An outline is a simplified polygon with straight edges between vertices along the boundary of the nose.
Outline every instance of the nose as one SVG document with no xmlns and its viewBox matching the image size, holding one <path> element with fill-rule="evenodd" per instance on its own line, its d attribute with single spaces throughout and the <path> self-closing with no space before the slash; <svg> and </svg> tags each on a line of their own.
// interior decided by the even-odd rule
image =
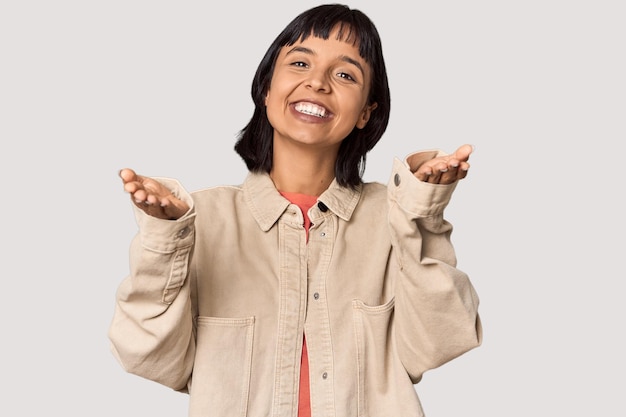
<svg viewBox="0 0 626 417">
<path fill-rule="evenodd" d="M 307 86 L 317 92 L 330 92 L 330 85 L 328 75 L 325 71 L 321 70 L 312 70 L 309 74 L 307 81 Z"/>
</svg>

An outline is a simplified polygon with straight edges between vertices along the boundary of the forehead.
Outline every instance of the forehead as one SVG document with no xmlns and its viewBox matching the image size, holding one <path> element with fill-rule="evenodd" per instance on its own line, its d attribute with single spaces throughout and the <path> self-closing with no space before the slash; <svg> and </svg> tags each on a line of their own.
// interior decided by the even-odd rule
<svg viewBox="0 0 626 417">
<path fill-rule="evenodd" d="M 359 30 L 349 23 L 341 21 L 336 22 L 309 22 L 298 25 L 293 25 L 287 28 L 278 38 L 282 38 L 282 44 L 290 44 L 307 39 L 309 37 L 317 37 L 325 39 L 334 38 L 338 40 L 343 40 L 348 42 L 352 42 L 357 46 L 361 37 Z"/>
<path fill-rule="evenodd" d="M 284 55 L 293 51 L 307 52 L 316 55 L 334 55 L 348 56 L 352 59 L 364 63 L 368 62 L 361 56 L 358 41 L 351 32 L 341 31 L 341 28 L 335 28 L 327 37 L 319 36 L 313 33 L 306 36 L 302 36 L 294 42 L 283 46 L 279 54 Z"/>
<path fill-rule="evenodd" d="M 356 48 L 359 55 L 360 56 L 365 59 L 360 48 L 360 38 L 357 30 L 356 30 L 349 24 L 344 22 L 340 22 L 330 26 L 323 25 L 319 27 L 313 27 L 309 30 L 305 29 L 299 32 L 294 32 L 284 40 L 286 42 L 281 46 L 291 46 L 291 45 L 303 43 L 312 38 L 333 41 L 341 41 L 350 44 Z"/>
</svg>

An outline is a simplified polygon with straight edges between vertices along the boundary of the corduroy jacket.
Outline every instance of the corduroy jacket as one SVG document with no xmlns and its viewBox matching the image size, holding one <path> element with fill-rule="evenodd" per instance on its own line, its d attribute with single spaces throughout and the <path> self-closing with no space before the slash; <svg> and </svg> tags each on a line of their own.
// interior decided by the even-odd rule
<svg viewBox="0 0 626 417">
<path fill-rule="evenodd" d="M 306 335 L 310 369 L 311 408 L 313 417 L 415 417 L 424 415 L 414 387 L 426 370 L 433 369 L 479 345 L 482 337 L 476 293 L 467 275 L 456 267 L 456 256 L 450 240 L 452 228 L 442 215 L 456 185 L 436 185 L 419 181 L 411 174 L 421 162 L 438 154 L 436 150 L 410 155 L 405 162 L 395 159 L 389 184 L 365 183 L 353 190 L 333 183 L 307 213 L 312 223 L 307 245 L 302 212 L 279 194 L 268 174 L 250 173 L 241 186 L 223 186 L 187 193 L 176 180 L 159 179 L 191 206 L 187 214 L 178 220 L 154 219 L 135 207 L 138 230 L 130 248 L 130 274 L 118 287 L 114 315 L 109 331 L 113 353 L 126 371 L 190 394 L 189 416 L 296 417 L 302 337 Z"/>
</svg>

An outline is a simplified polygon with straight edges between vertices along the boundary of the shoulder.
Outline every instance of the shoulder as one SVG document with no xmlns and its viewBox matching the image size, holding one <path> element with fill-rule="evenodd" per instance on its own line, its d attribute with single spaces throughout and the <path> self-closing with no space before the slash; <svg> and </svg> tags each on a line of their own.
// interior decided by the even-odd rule
<svg viewBox="0 0 626 417">
<path fill-rule="evenodd" d="M 224 208 L 239 204 L 242 200 L 242 193 L 243 189 L 241 185 L 221 185 L 219 186 L 209 187 L 195 191 L 191 193 L 194 203 L 198 208 L 203 209 L 215 207 L 216 208 Z"/>
<path fill-rule="evenodd" d="M 362 183 L 361 195 L 359 205 L 368 211 L 373 209 L 377 211 L 385 210 L 388 206 L 387 199 L 387 187 L 379 182 Z"/>
<path fill-rule="evenodd" d="M 369 182 L 363 183 L 362 190 L 362 199 L 372 199 L 374 200 L 381 199 L 385 200 L 387 196 L 387 186 L 379 182 Z"/>
</svg>

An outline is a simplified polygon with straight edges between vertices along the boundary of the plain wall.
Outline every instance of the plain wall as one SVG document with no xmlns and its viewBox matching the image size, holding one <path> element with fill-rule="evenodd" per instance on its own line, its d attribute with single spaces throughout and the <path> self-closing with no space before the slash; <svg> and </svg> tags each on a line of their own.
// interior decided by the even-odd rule
<svg viewBox="0 0 626 417">
<path fill-rule="evenodd" d="M 449 152 L 465 142 L 476 145 L 469 177 L 460 183 L 445 216 L 453 223 L 459 268 L 469 273 L 479 294 L 485 335 L 484 345 L 429 373 L 416 387 L 428 417 L 475 416 L 623 416 L 624 334 L 623 269 L 625 222 L 622 145 L 626 137 L 626 101 L 623 6 L 617 1 L 424 1 L 350 1 L 372 18 L 381 33 L 391 86 L 392 112 L 388 131 L 368 158 L 365 180 L 387 182 L 393 159 L 421 149 L 439 148 Z M 128 248 L 136 228 L 130 204 L 116 173 L 129 166 L 143 174 L 178 178 L 189 190 L 244 181 L 246 167 L 233 150 L 236 133 L 248 122 L 253 107 L 249 94 L 252 76 L 268 45 L 294 16 L 319 2 L 305 1 L 227 2 L 175 1 L 23 1 L 0 4 L 0 168 L 3 180 L 2 229 L 3 299 L 0 303 L 3 389 L 0 414 L 15 416 L 185 416 L 188 397 L 124 372 L 109 352 L 107 332 L 113 311 L 115 290 L 128 271 Z"/>
</svg>

